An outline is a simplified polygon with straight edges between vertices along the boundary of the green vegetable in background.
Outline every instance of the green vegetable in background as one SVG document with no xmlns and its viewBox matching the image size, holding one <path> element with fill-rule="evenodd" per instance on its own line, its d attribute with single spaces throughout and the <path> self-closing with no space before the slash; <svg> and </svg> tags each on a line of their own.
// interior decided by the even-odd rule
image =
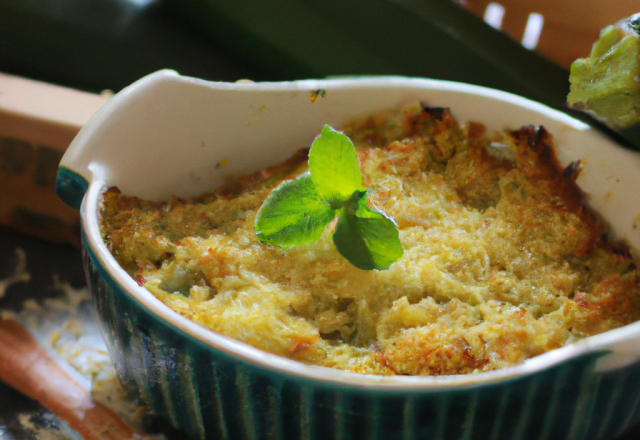
<svg viewBox="0 0 640 440">
<path fill-rule="evenodd" d="M 599 40 L 594 44 L 589 58 L 578 59 L 572 64 L 570 77 L 571 87 L 567 100 L 569 105 L 576 109 L 585 111 L 615 129 L 628 127 L 640 121 L 640 12 L 602 30 Z"/>
<path fill-rule="evenodd" d="M 313 141 L 309 155 L 309 176 L 283 182 L 275 188 L 263 204 L 256 217 L 255 230 L 260 241 L 288 248 L 293 245 L 306 244 L 317 240 L 328 225 L 338 216 L 333 238 L 336 249 L 353 265 L 364 270 L 387 269 L 404 254 L 395 222 L 381 211 L 370 207 L 367 203 L 368 190 L 362 186 L 362 178 L 358 164 L 355 148 L 347 136 L 325 124 L 321 134 Z"/>
</svg>

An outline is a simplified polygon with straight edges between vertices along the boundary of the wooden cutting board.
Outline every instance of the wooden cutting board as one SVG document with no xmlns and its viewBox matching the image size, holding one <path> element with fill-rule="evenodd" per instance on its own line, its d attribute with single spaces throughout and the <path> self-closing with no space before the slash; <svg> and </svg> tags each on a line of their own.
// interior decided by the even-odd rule
<svg viewBox="0 0 640 440">
<path fill-rule="evenodd" d="M 111 93 L 105 93 L 101 95 L 84 92 L 0 73 L 0 224 L 50 241 L 79 245 L 79 214 L 59 199 L 54 190 L 58 164 L 64 152 L 79 130 L 97 110 L 109 100 Z"/>
</svg>

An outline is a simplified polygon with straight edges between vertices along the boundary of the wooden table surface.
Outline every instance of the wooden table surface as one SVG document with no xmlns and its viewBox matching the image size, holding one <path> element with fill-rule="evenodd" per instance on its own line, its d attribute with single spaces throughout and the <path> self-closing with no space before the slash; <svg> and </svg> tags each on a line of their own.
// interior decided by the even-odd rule
<svg viewBox="0 0 640 440">
<path fill-rule="evenodd" d="M 593 42 L 597 40 L 601 29 L 635 13 L 640 12 L 640 2 L 636 0 L 476 0 L 459 0 L 460 3 L 481 17 L 485 15 L 488 5 L 492 3 L 500 5 L 504 11 L 501 28 L 505 32 L 518 40 L 522 40 L 530 15 L 536 13 L 542 16 L 543 23 L 538 42 L 535 48 L 536 51 L 568 69 L 575 59 L 588 56 Z"/>
</svg>

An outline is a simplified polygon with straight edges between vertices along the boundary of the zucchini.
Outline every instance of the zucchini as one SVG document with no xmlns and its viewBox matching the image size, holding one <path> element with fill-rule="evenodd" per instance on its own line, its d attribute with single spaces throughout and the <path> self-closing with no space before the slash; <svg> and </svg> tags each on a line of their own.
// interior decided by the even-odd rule
<svg viewBox="0 0 640 440">
<path fill-rule="evenodd" d="M 263 69 L 279 79 L 356 75 L 393 75 L 416 76 L 465 82 L 508 91 L 537 101 L 581 119 L 623 142 L 615 133 L 580 112 L 566 108 L 566 97 L 569 91 L 569 71 L 525 48 L 519 42 L 489 26 L 476 16 L 450 0 L 306 0 L 274 0 L 267 2 L 259 0 L 173 0 L 174 5 L 188 18 L 223 47 L 257 68 Z"/>
<path fill-rule="evenodd" d="M 599 40 L 594 44 L 589 58 L 577 59 L 571 66 L 571 86 L 567 102 L 574 108 L 589 112 L 594 116 L 613 128 L 627 128 L 640 121 L 640 12 L 602 30 Z"/>
</svg>

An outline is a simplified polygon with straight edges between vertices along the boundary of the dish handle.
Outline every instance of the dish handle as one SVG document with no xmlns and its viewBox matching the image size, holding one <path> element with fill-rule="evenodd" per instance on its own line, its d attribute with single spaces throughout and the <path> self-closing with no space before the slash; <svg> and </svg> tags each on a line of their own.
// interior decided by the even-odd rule
<svg viewBox="0 0 640 440">
<path fill-rule="evenodd" d="M 88 188 L 88 181 L 84 177 L 63 165 L 60 165 L 58 169 L 56 180 L 56 192 L 61 199 L 68 205 L 76 210 L 80 209 L 84 195 Z"/>
<path fill-rule="evenodd" d="M 108 180 L 121 166 L 127 147 L 114 147 L 114 145 L 129 145 L 115 136 L 123 130 L 122 121 L 133 121 L 145 114 L 145 109 L 166 99 L 165 93 L 174 89 L 166 86 L 178 78 L 179 74 L 173 70 L 165 69 L 150 74 L 122 90 L 97 111 L 81 129 L 67 149 L 59 165 L 56 180 L 56 191 L 59 197 L 72 208 L 79 210 L 90 183 L 95 179 Z"/>
</svg>

